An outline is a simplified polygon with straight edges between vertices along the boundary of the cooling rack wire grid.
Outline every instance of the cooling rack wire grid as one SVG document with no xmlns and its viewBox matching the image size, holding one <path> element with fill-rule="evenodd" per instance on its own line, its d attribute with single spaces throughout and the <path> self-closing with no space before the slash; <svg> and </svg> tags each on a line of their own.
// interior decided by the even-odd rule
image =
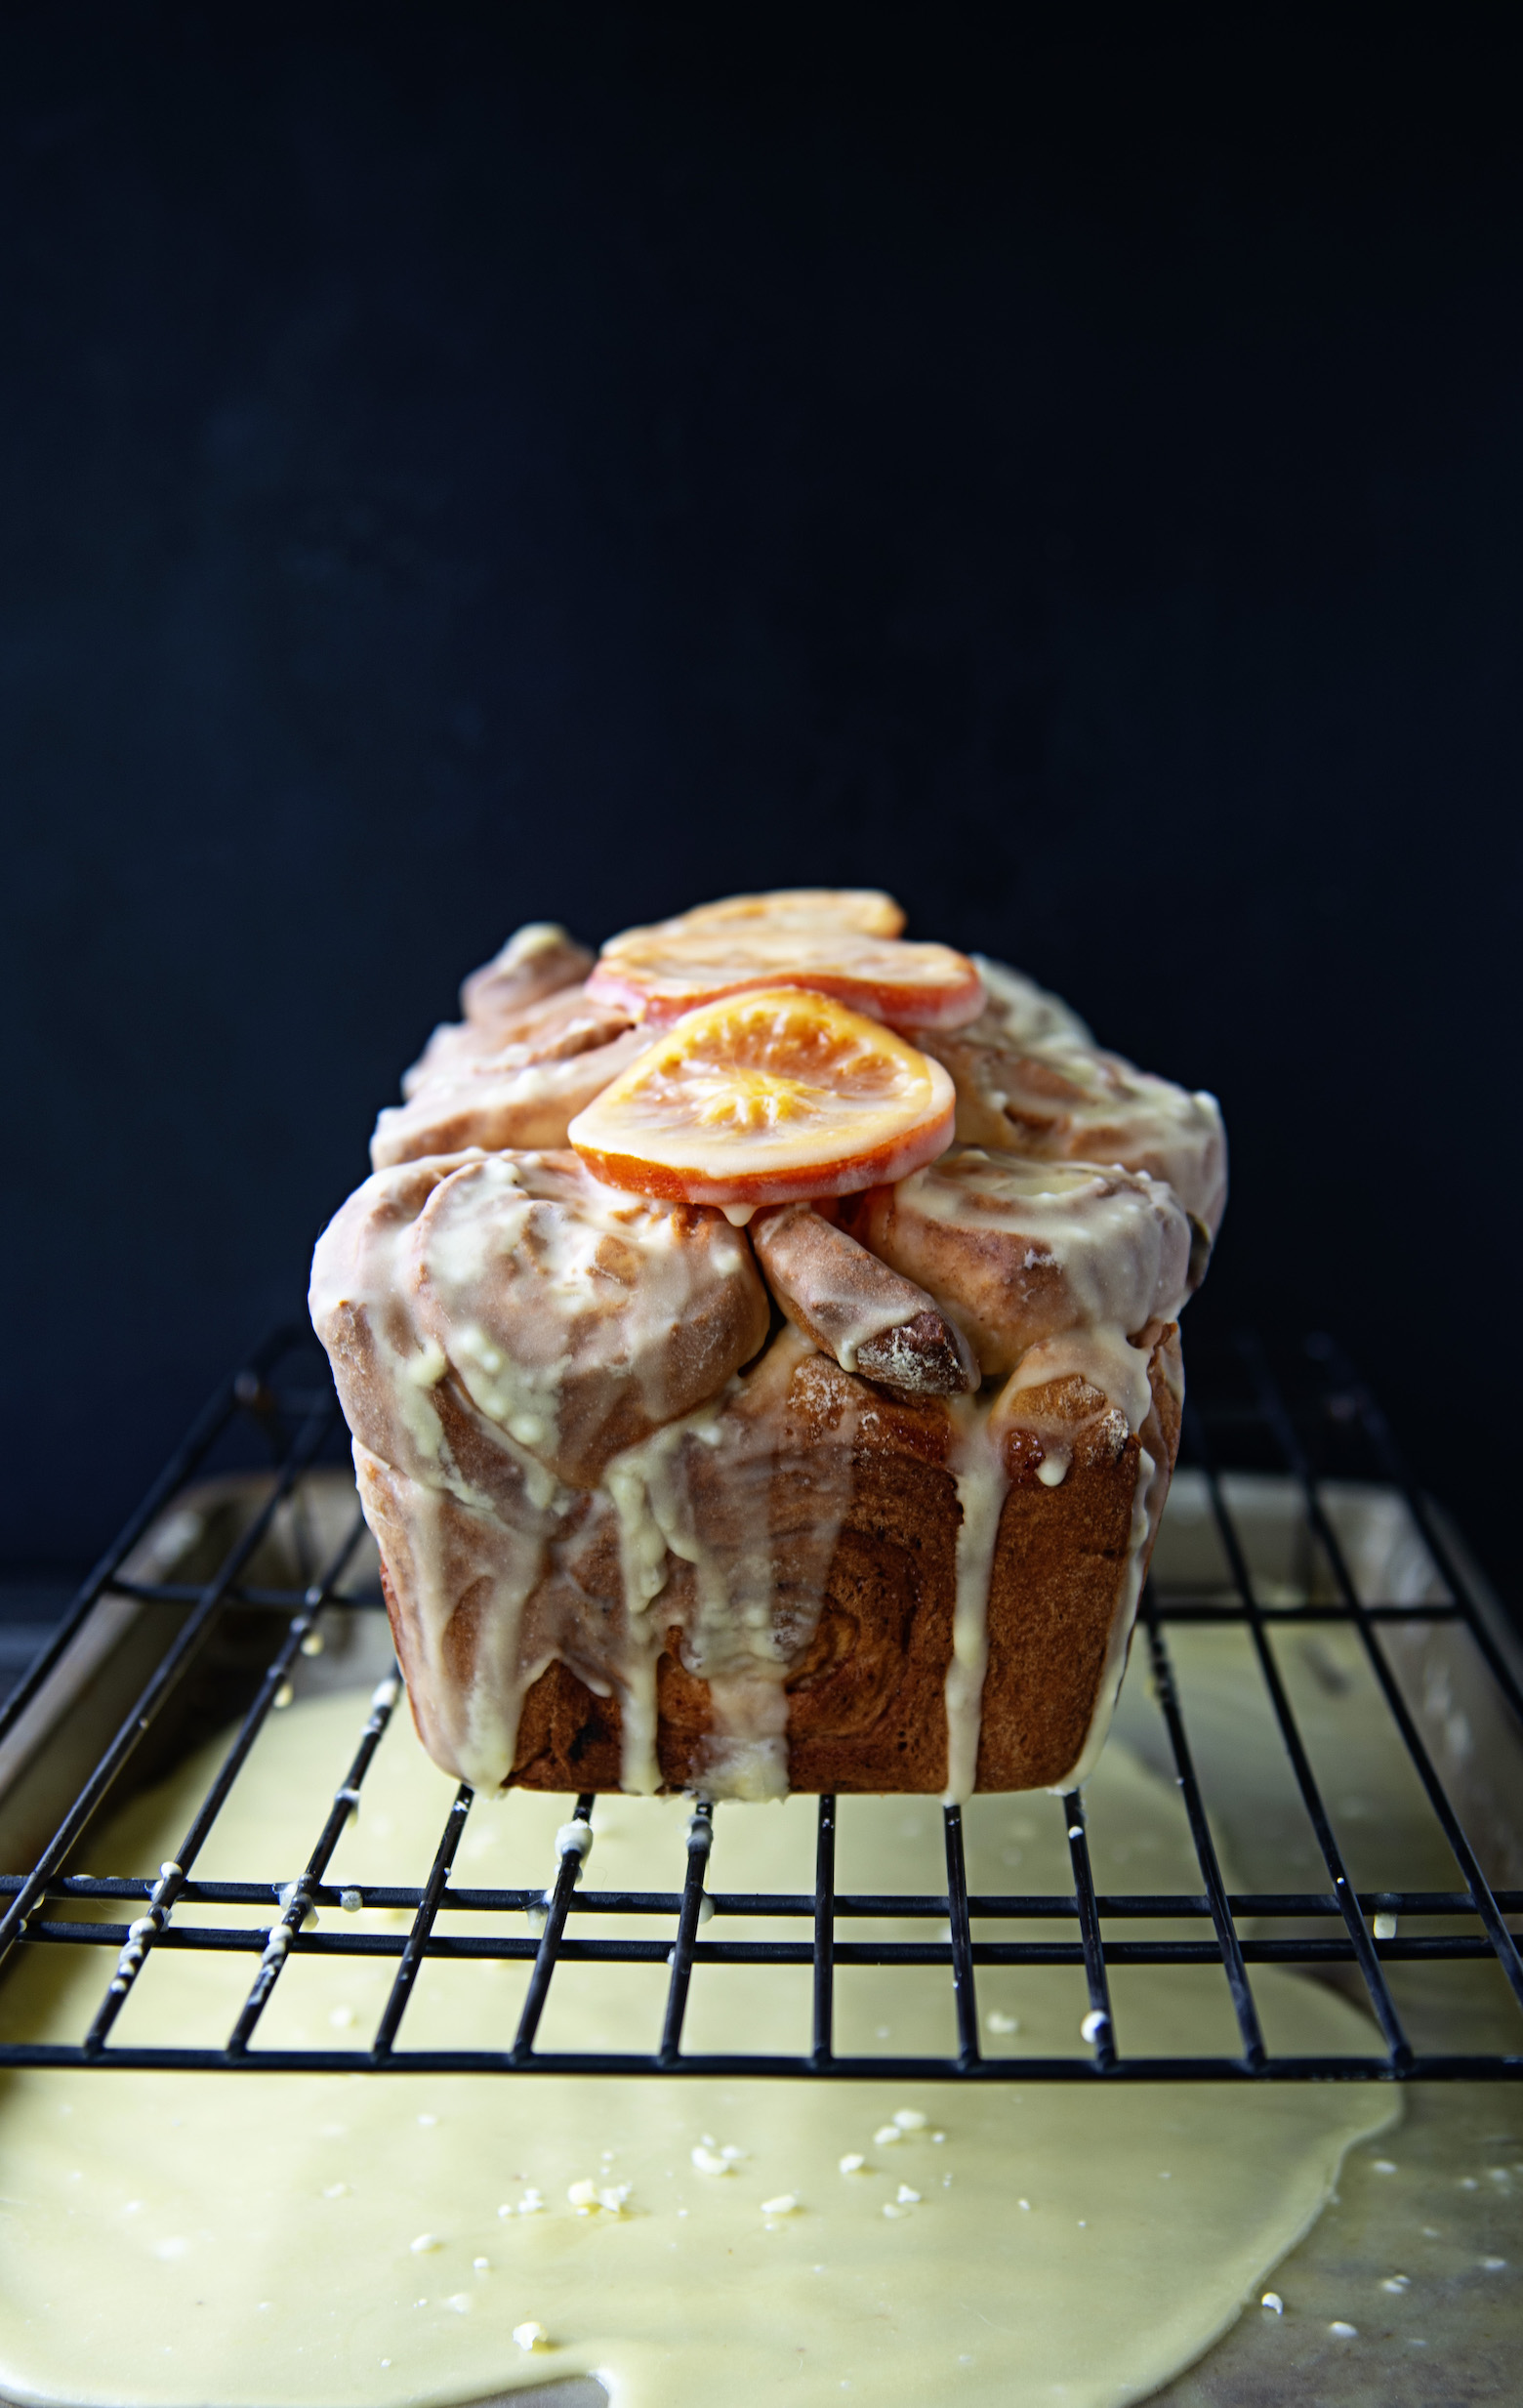
<svg viewBox="0 0 1523 2408">
<path fill-rule="evenodd" d="M 837 1800 L 818 1799 L 813 1892 L 751 1894 L 711 1887 L 723 1868 L 725 1811 L 696 1799 L 670 1891 L 623 1892 L 584 1888 L 576 1828 L 593 1824 L 597 1801 L 577 1797 L 547 1889 L 471 1889 L 451 1879 L 473 1793 L 459 1787 L 422 1885 L 333 1887 L 325 1874 L 402 1692 L 395 1676 L 356 1698 L 355 1740 L 303 1871 L 272 1867 L 270 1881 L 198 1881 L 195 1867 L 219 1814 L 325 1611 L 377 1610 L 357 1510 L 338 1548 L 296 1586 L 253 1586 L 255 1558 L 305 1485 L 343 1458 L 345 1434 L 326 1371 L 305 1332 L 279 1332 L 213 1398 L 2 1711 L 0 1747 L 46 1692 L 94 1614 L 124 1599 L 172 1609 L 170 1634 L 146 1681 L 28 1871 L 0 1876 L 0 1967 L 31 1947 L 83 1946 L 101 1951 L 105 1974 L 94 2018 L 78 2045 L 3 2044 L 0 2065 L 295 2071 L 404 2071 L 1095 2082 L 1512 2078 L 1523 2076 L 1523 2024 L 1511 2054 L 1415 2045 L 1391 1990 L 1391 1965 L 1493 1960 L 1523 2011 L 1523 1959 L 1509 1920 L 1523 1916 L 1523 1890 L 1493 1889 L 1386 1647 L 1392 1625 L 1458 1626 L 1521 1726 L 1523 1703 L 1505 1631 L 1436 1513 L 1406 1473 L 1379 1405 L 1332 1340 L 1309 1339 L 1282 1377 L 1253 1337 L 1208 1380 L 1194 1366 L 1181 1461 L 1202 1482 L 1229 1577 L 1213 1596 L 1153 1581 L 1142 1597 L 1135 1643 L 1159 1709 L 1201 1876 L 1195 1894 L 1096 1893 L 1081 1794 L 1027 1802 L 1063 1819 L 1072 1891 L 969 1895 L 960 1808 L 944 1807 L 945 1890 L 870 1895 L 836 1889 Z M 1358 1891 L 1290 1694 L 1281 1653 L 1289 1625 L 1340 1624 L 1358 1645 L 1455 1867 L 1455 1886 Z M 1224 1887 L 1170 1637 L 1189 1624 L 1235 1624 L 1245 1637 L 1326 1875 L 1323 1884 L 1234 1893 Z M 173 1858 L 154 1881 L 77 1872 L 101 1808 L 233 1612 L 267 1617 L 270 1651 L 231 1742 Z M 683 2051 L 684 2018 L 694 1967 L 762 1964 L 811 1968 L 811 2042 L 804 2055 Z M 394 1979 L 368 2048 L 284 2050 L 255 2045 L 262 2016 L 291 1959 L 310 1954 L 394 1958 Z M 958 2047 L 943 2056 L 838 2054 L 832 2042 L 837 1969 L 907 1965 L 945 1968 L 952 1986 Z M 113 2042 L 115 2022 L 156 1950 L 241 1951 L 253 1972 L 231 2030 L 202 2047 L 147 2047 Z M 132 1555 L 187 1487 L 240 1440 L 264 1448 L 265 1501 L 199 1583 L 129 1578 Z M 1112 2009 L 1110 1970 L 1121 1965 L 1216 1967 L 1231 1998 L 1236 2052 L 1173 2057 L 1128 2054 Z M 664 1965 L 669 1971 L 658 2045 L 652 2051 L 548 2051 L 535 2046 L 557 1967 L 587 1962 Z M 1254 1966 L 1339 1967 L 1360 1984 L 1384 2045 L 1365 2055 L 1287 2056 L 1267 2048 L 1253 1988 Z M 515 2030 L 500 2051 L 405 2047 L 405 2013 L 428 1961 L 524 1960 L 531 1966 Z M 986 2055 L 980 2043 L 978 1973 L 990 1967 L 1082 1967 L 1089 2000 L 1083 2055 Z M 1327 1496 L 1328 1464 L 1400 1493 L 1431 1570 L 1429 1596 L 1416 1604 L 1361 1597 Z M 1262 1595 L 1227 1474 L 1265 1469 L 1294 1485 L 1301 1546 L 1320 1567 L 1314 1590 L 1291 1604 Z M 408 1930 L 309 1929 L 313 1908 L 403 1909 Z M 848 1935 L 887 1918 L 936 1927 L 923 1941 Z M 178 1909 L 249 1907 L 247 1928 L 194 1923 Z M 725 1939 L 727 1919 L 776 1923 L 777 1939 Z M 653 1936 L 597 1936 L 615 1917 L 644 1923 Z M 1149 1926 L 1197 1925 L 1199 1937 L 1169 1936 Z M 119 1901 L 123 1922 L 85 1920 L 103 1908 Z M 1008 1935 L 1035 1923 L 1052 1936 Z M 1313 1926 L 1277 1936 L 1262 1925 Z"/>
</svg>

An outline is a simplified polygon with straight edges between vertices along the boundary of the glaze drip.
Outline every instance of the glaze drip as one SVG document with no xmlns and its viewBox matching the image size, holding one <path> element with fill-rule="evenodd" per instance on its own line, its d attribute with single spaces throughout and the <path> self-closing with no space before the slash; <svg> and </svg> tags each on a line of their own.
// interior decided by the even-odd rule
<svg viewBox="0 0 1523 2408">
<path fill-rule="evenodd" d="M 956 1433 L 951 1457 L 961 1516 L 957 1544 L 953 1650 L 945 1681 L 948 1746 L 946 1804 L 962 1804 L 972 1795 L 976 1780 L 982 1696 L 988 1657 L 988 1615 L 991 1582 L 1002 1511 L 1009 1484 L 998 1439 L 991 1435 L 989 1407 L 978 1398 L 961 1400 L 950 1409 Z"/>
</svg>

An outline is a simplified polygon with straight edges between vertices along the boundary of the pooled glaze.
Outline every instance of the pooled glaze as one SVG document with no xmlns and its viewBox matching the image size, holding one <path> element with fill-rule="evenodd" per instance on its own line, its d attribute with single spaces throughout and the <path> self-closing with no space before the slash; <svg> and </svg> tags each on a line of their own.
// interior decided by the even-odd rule
<svg viewBox="0 0 1523 2408">
<path fill-rule="evenodd" d="M 1399 2111 L 1390 2086 L 931 2085 L 347 2074 L 220 2076 L 47 2070 L 9 2075 L 0 2103 L 0 2390 L 7 2398 L 126 2408 L 451 2408 L 580 2374 L 598 2375 L 620 2408 L 871 2402 L 873 2407 L 1102 2408 L 1149 2395 L 1231 2324 L 1322 2207 L 1345 2148 Z M 302 1864 L 366 1715 L 364 1690 L 298 1703 L 267 1726 L 196 1866 L 207 1881 Z M 423 1882 L 454 1791 L 394 1717 L 329 1871 L 338 1886 Z M 1194 1890 L 1200 1879 L 1175 1791 L 1119 1746 L 1108 1753 L 1088 1801 L 1095 1878 L 1101 1890 Z M 397 1961 L 291 1949 L 260 2029 L 266 2047 L 363 2050 L 380 2016 Z M 123 2013 L 124 2043 L 209 2045 L 224 2039 L 258 1957 L 162 1948 Z M 806 2049 L 807 1972 L 754 1965 L 696 1972 L 683 2040 L 691 2048 Z M 574 1965 L 556 1974 L 540 2044 L 548 2048 L 653 2048 L 668 1976 L 664 1966 Z M 844 1799 L 839 1809 L 838 1883 L 876 1894 L 944 1886 L 940 1816 L 929 1801 Z M 523 1964 L 429 1962 L 408 2008 L 398 2046 L 501 2049 L 511 2041 L 528 1972 Z M 1119 1968 L 1113 1997 L 1123 2046 L 1161 2055 L 1231 2046 L 1225 1985 L 1191 1968 Z M 891 1969 L 837 1984 L 838 2048 L 946 2053 L 956 2045 L 946 1972 Z M 473 1806 L 455 1862 L 460 1884 L 538 1889 L 555 1876 L 565 1799 L 520 1794 Z M 815 1842 L 812 1801 L 716 1815 L 711 1885 L 734 1893 L 809 1889 Z M 1072 1968 L 979 1968 L 989 2052 L 1082 2053 L 1083 1978 Z M 685 1857 L 682 1804 L 599 1799 L 589 1887 L 672 1891 Z M 105 1950 L 26 1948 L 0 2000 L 6 2039 L 76 2039 L 100 1992 Z M 103 1827 L 86 1859 L 91 1872 L 151 1875 L 178 1845 L 226 1745 L 226 1734 Z M 1254 1968 L 1255 1994 L 1280 2048 L 1317 2055 L 1377 2046 L 1371 2022 L 1328 1989 L 1273 1967 Z M 1010 1800 L 977 1799 L 964 1812 L 969 1882 L 980 1892 L 1009 1888 Z M 1022 1886 L 1071 1890 L 1060 1811 L 1045 1802 L 1022 1823 Z M 344 1931 L 405 1931 L 407 1917 L 361 1907 Z M 246 1927 L 248 1906 L 182 1908 L 180 1918 Z M 729 1917 L 725 1936 L 775 1940 L 778 1922 Z M 924 1941 L 926 1923 L 885 1919 L 885 1937 Z M 673 1919 L 644 1917 L 639 1931 L 669 1940 Z"/>
</svg>

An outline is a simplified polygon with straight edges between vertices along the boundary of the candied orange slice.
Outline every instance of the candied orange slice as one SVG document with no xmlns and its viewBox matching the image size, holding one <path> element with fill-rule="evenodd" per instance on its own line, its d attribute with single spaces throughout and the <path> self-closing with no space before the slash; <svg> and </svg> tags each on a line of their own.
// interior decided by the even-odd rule
<svg viewBox="0 0 1523 2408">
<path fill-rule="evenodd" d="M 586 987 L 589 997 L 627 1009 L 636 1018 L 657 1026 L 726 995 L 778 986 L 797 986 L 832 996 L 854 1010 L 906 1028 L 955 1028 L 976 1017 L 985 1005 L 981 978 L 971 960 L 944 944 L 907 942 L 801 911 L 797 916 L 760 914 L 721 920 L 692 914 L 688 919 L 628 932 L 605 947 Z"/>
<path fill-rule="evenodd" d="M 788 928 L 799 930 L 848 929 L 866 935 L 896 938 L 903 930 L 905 915 L 898 903 L 883 891 L 800 889 L 732 896 L 691 908 L 657 925 L 665 933 L 712 929 L 742 929 L 762 925 L 773 930 Z M 618 936 L 602 949 L 606 953 L 617 949 L 626 939 Z M 629 937 L 641 937 L 653 933 L 648 929 L 627 931 Z"/>
<path fill-rule="evenodd" d="M 946 1071 L 894 1032 L 819 993 L 782 986 L 727 998 L 685 1015 L 570 1122 L 569 1141 L 597 1179 L 647 1196 L 738 1207 L 845 1194 L 900 1179 L 938 1156 L 950 1142 L 956 1096 Z"/>
</svg>

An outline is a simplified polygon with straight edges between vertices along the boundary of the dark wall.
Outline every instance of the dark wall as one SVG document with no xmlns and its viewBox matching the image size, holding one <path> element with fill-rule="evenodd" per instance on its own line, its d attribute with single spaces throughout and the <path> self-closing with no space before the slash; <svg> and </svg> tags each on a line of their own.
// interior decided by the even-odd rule
<svg viewBox="0 0 1523 2408">
<path fill-rule="evenodd" d="M 1404 1435 L 1511 1585 L 1518 1162 L 1515 1111 L 1523 384 L 1513 63 L 1499 43 L 1443 31 L 1223 49 L 1198 34 L 1002 39 L 1006 15 L 427 6 L 12 9 L 0 30 L 1 636 L 12 1164 L 0 1559 L 68 1564 L 91 1554 L 234 1349 L 301 1298 L 311 1238 L 362 1168 L 369 1122 L 468 968 L 525 916 L 561 915 L 588 936 L 741 884 L 857 879 L 898 890 L 918 931 L 1007 953 L 1073 997 L 1108 1041 L 1224 1099 L 1237 1191 L 1202 1318 L 1338 1327 L 1380 1381 Z"/>
</svg>

